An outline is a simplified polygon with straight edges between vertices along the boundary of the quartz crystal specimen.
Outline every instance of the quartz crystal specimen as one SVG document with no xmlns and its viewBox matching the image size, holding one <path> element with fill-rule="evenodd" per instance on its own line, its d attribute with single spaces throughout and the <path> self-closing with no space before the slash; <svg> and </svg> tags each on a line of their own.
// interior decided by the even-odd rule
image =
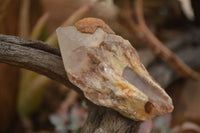
<svg viewBox="0 0 200 133">
<path fill-rule="evenodd" d="M 162 115 L 173 111 L 172 101 L 165 91 L 153 79 L 141 63 L 136 51 L 128 41 L 117 35 L 101 20 L 93 18 L 86 18 L 76 23 L 75 26 L 61 27 L 57 29 L 58 40 L 65 69 L 67 73 L 68 77 L 71 82 L 82 90 L 86 98 L 88 98 L 92 103 L 114 109 L 126 117 L 136 120 L 146 120 L 158 115 Z"/>
</svg>

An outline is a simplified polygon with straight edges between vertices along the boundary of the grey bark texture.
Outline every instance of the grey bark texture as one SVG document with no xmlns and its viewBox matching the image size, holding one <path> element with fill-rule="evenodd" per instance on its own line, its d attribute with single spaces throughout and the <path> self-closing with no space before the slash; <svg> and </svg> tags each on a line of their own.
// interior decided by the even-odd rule
<svg viewBox="0 0 200 133">
<path fill-rule="evenodd" d="M 66 75 L 59 50 L 48 45 L 40 41 L 29 40 L 20 38 L 14 36 L 0 35 L 0 62 L 5 63 L 23 68 L 34 71 L 38 73 L 42 74 L 67 86 L 73 89 L 83 96 L 82 91 L 77 87 L 70 83 Z M 90 102 L 89 116 L 83 128 L 82 133 L 126 133 L 137 132 L 137 131 L 141 122 L 137 122 L 124 117 L 117 112 L 113 110 L 95 105 Z M 195 30 L 194 34 L 186 34 L 179 39 L 174 41 L 173 49 L 178 56 L 191 67 L 196 69 L 200 68 L 200 59 L 199 61 L 200 53 L 200 39 L 190 39 L 195 36 L 199 38 L 200 34 L 199 30 Z M 147 67 L 151 75 L 160 83 L 162 87 L 166 87 L 173 82 L 179 77 L 167 64 L 162 61 L 156 61 L 156 60 Z"/>
<path fill-rule="evenodd" d="M 68 87 L 73 89 L 83 96 L 82 91 L 77 87 L 70 83 L 66 75 L 59 50 L 48 45 L 40 41 L 36 41 L 25 39 L 20 38 L 14 36 L 0 35 L 0 62 L 31 70 L 44 75 L 48 77 L 65 85 Z M 96 133 L 100 132 L 105 133 L 123 133 L 131 130 L 134 125 L 136 130 L 139 128 L 139 123 L 124 117 L 116 112 L 116 111 L 95 105 L 90 102 L 92 107 L 90 112 L 86 123 L 82 132 L 85 133 L 92 133 L 96 132 Z M 119 127 L 120 124 L 120 129 Z"/>
</svg>

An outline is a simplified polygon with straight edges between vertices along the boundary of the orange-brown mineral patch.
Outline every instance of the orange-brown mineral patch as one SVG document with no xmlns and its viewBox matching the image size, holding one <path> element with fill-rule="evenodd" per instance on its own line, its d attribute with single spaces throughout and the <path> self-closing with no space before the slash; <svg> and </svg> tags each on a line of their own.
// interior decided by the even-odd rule
<svg viewBox="0 0 200 133">
<path fill-rule="evenodd" d="M 152 108 L 154 107 L 152 103 L 148 101 L 145 105 L 145 112 L 147 113 L 151 113 Z"/>
<path fill-rule="evenodd" d="M 75 28 L 76 26 L 77 30 L 83 33 L 88 33 L 93 34 L 96 30 L 97 28 L 101 28 L 106 32 L 110 34 L 115 34 L 115 33 L 105 22 L 100 19 L 96 18 L 86 18 L 82 19 L 79 21 L 75 23 Z"/>
</svg>

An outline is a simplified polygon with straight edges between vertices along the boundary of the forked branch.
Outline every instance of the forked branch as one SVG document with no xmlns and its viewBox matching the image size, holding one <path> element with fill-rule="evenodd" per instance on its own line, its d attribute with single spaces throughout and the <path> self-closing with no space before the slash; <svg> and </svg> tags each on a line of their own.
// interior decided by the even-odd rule
<svg viewBox="0 0 200 133">
<path fill-rule="evenodd" d="M 16 66 L 37 72 L 46 76 L 63 84 L 69 88 L 73 89 L 83 96 L 82 90 L 81 92 L 79 88 L 78 88 L 69 82 L 69 81 L 66 75 L 60 54 L 59 50 L 48 45 L 40 41 L 34 41 L 12 36 L 0 35 L 0 62 L 1 62 Z M 132 127 L 136 124 L 138 129 L 139 125 L 138 122 L 134 122 L 134 121 L 129 119 L 122 116 L 118 113 L 116 111 L 98 106 L 91 103 L 90 103 L 92 107 L 91 112 L 89 115 L 88 119 L 84 127 L 83 133 L 92 133 L 102 131 L 102 133 L 108 132 L 110 131 L 114 131 L 118 129 L 119 133 L 123 133 L 125 130 L 130 131 Z M 109 116 L 109 118 L 116 118 L 118 120 L 114 120 L 110 119 L 108 122 L 108 117 L 106 116 Z M 93 123 L 95 120 L 95 118 L 100 118 L 95 122 L 97 123 Z M 92 127 L 90 124 L 87 123 L 92 123 Z M 109 125 L 111 126 L 104 126 L 106 125 L 110 124 Z M 97 113 L 96 111 L 100 112 L 102 113 Z M 127 124 L 122 124 L 125 123 Z"/>
<path fill-rule="evenodd" d="M 134 3 L 132 3 L 128 0 L 127 3 L 130 3 L 125 6 L 129 9 L 127 10 L 128 12 L 126 18 L 127 21 L 130 27 L 137 33 L 138 37 L 139 38 L 144 41 L 147 46 L 152 49 L 153 52 L 167 62 L 182 76 L 188 78 L 195 79 L 199 79 L 200 77 L 199 73 L 198 73 L 193 70 L 187 65 L 175 54 L 169 49 L 157 38 L 155 36 L 150 30 L 147 26 L 144 19 L 143 10 L 143 0 L 134 0 Z M 132 14 L 131 4 L 135 5 L 134 6 L 133 8 L 135 15 L 136 20 L 134 21 L 133 17 L 132 19 Z"/>
<path fill-rule="evenodd" d="M 82 93 L 79 88 L 78 88 L 69 82 L 65 72 L 61 57 L 58 49 L 52 47 L 40 41 L 36 41 L 24 39 L 17 37 L 4 35 L 0 35 L 0 62 L 6 63 L 12 65 L 31 70 L 44 75 L 65 85 L 70 88 L 75 90 L 82 95 Z M 135 131 L 139 128 L 139 123 L 131 120 L 122 116 L 115 111 L 92 104 L 92 107 L 90 111 L 88 119 L 85 124 L 83 131 L 84 133 L 105 132 L 114 132 L 118 129 L 118 133 L 131 132 L 133 127 Z M 155 73 L 158 75 L 153 78 L 160 80 L 160 84 L 163 86 L 166 86 L 175 81 L 174 75 L 172 70 L 167 68 L 165 64 L 161 63 L 162 64 L 157 64 L 153 65 L 150 69 L 151 74 Z M 181 49 L 178 53 L 181 58 L 186 62 L 190 62 L 193 67 L 198 68 L 200 67 L 200 63 L 197 57 L 200 57 L 200 46 L 196 46 L 194 49 L 190 44 L 191 48 L 186 47 Z M 169 80 L 164 78 L 166 74 Z M 188 58 L 184 58 L 186 53 Z M 192 52 L 193 54 L 187 54 Z M 159 71 L 161 69 L 164 71 Z M 183 37 L 186 38 L 188 37 Z"/>
</svg>

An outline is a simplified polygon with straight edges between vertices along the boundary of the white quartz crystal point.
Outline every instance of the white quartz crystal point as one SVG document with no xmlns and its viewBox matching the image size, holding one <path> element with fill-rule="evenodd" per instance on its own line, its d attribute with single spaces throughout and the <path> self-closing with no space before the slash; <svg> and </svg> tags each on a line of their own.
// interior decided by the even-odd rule
<svg viewBox="0 0 200 133">
<path fill-rule="evenodd" d="M 104 32 L 101 30 L 96 30 L 98 31 L 94 33 L 96 34 L 87 34 L 77 31 L 75 27 L 63 27 L 57 29 L 57 33 L 58 37 L 59 45 L 61 52 L 65 68 L 67 72 L 72 72 L 72 71 L 81 69 L 81 67 L 86 67 L 88 66 L 84 63 L 87 63 L 87 56 L 84 49 L 88 47 L 95 47 L 103 41 L 104 37 Z M 78 54 L 74 54 L 75 51 Z M 74 58 L 77 58 L 77 60 L 74 60 Z"/>
<path fill-rule="evenodd" d="M 123 115 L 132 119 L 137 120 L 146 120 L 151 118 L 157 115 L 162 115 L 171 112 L 173 109 L 173 107 L 171 99 L 166 93 L 152 78 L 141 63 L 137 54 L 135 50 L 128 41 L 119 36 L 105 32 L 103 29 L 99 28 L 98 27 L 94 33 L 83 33 L 77 30 L 77 28 L 73 26 L 68 27 L 61 27 L 57 29 L 57 34 L 62 57 L 67 74 L 70 81 L 81 89 L 86 97 L 95 104 L 111 108 L 119 112 Z"/>
</svg>

